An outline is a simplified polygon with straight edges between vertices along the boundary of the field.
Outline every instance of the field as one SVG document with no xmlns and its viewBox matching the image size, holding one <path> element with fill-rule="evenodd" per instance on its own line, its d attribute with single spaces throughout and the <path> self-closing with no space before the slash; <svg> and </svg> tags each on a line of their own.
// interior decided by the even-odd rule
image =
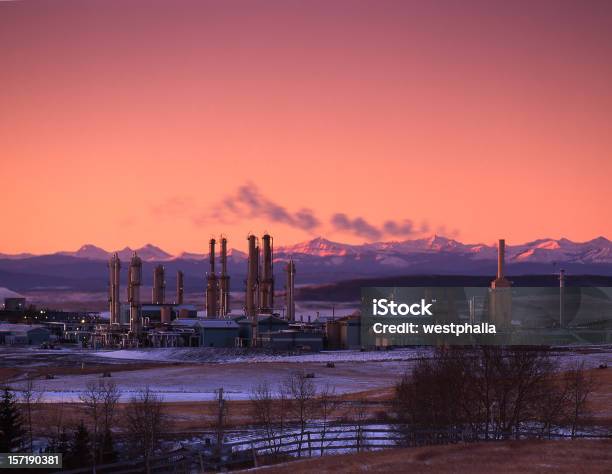
<svg viewBox="0 0 612 474">
<path fill-rule="evenodd" d="M 612 473 L 612 440 L 539 441 L 538 440 L 464 444 L 399 449 L 317 458 L 248 470 L 251 472 L 259 472 L 267 474 L 277 474 L 342 473 L 368 472 L 383 473 L 459 473 L 463 472 L 476 474 L 500 472 L 509 473 L 569 473 L 573 474 L 586 473 Z"/>
</svg>

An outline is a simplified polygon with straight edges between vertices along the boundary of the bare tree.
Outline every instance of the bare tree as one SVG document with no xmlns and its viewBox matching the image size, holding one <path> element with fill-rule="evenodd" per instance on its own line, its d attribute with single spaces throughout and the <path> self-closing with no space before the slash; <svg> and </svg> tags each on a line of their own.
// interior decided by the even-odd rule
<svg viewBox="0 0 612 474">
<path fill-rule="evenodd" d="M 438 348 L 431 359 L 417 361 L 411 372 L 396 385 L 395 413 L 400 429 L 409 443 L 424 443 L 454 438 L 459 434 L 464 439 L 506 439 L 514 435 L 518 438 L 524 425 L 539 422 L 542 434 L 558 422 L 565 396 L 556 379 L 556 366 L 546 352 L 537 348 L 517 347 L 511 348 L 495 347 L 457 348 Z"/>
<path fill-rule="evenodd" d="M 597 385 L 596 381 L 592 374 L 585 369 L 584 362 L 580 362 L 573 365 L 564 375 L 564 379 L 567 396 L 568 406 L 567 412 L 572 438 L 575 438 L 577 431 L 584 423 L 590 413 L 587 402 L 589 396 L 593 392 Z"/>
<path fill-rule="evenodd" d="M 220 459 L 222 453 L 225 435 L 227 419 L 229 414 L 229 409 L 228 400 L 224 396 L 224 392 L 223 387 L 215 391 L 217 400 L 217 414 L 215 423 L 216 443 L 215 450 Z"/>
<path fill-rule="evenodd" d="M 135 452 L 142 456 L 144 461 L 147 473 L 150 473 L 150 460 L 152 456 L 159 447 L 161 436 L 164 431 L 166 423 L 166 419 L 163 408 L 163 399 L 146 387 L 138 392 L 138 394 L 131 398 L 125 409 L 125 418 L 126 430 Z"/>
<path fill-rule="evenodd" d="M 301 457 L 302 447 L 308 424 L 310 422 L 315 411 L 315 405 L 314 401 L 316 394 L 316 389 L 312 379 L 303 371 L 292 372 L 284 382 L 285 391 L 290 399 L 288 405 L 293 417 L 298 420 L 299 428 L 298 457 Z"/>
<path fill-rule="evenodd" d="M 365 436 L 364 429 L 368 416 L 365 400 L 360 400 L 356 402 L 351 411 L 351 417 L 354 424 L 355 434 L 356 447 L 356 451 L 359 452 L 365 449 L 367 440 Z"/>
<path fill-rule="evenodd" d="M 91 432 L 92 466 L 95 474 L 98 459 L 100 424 L 102 417 L 104 398 L 103 382 L 99 381 L 92 381 L 87 384 L 86 388 L 79 396 L 85 415 L 90 421 Z"/>
<path fill-rule="evenodd" d="M 323 456 L 325 448 L 331 443 L 331 441 L 326 443 L 326 438 L 332 418 L 336 412 L 340 404 L 340 402 L 336 396 L 334 388 L 327 385 L 318 393 L 318 402 L 317 406 L 318 416 L 321 420 L 322 424 L 322 428 L 320 434 L 320 455 Z"/>
<path fill-rule="evenodd" d="M 24 410 L 24 414 L 29 446 L 29 452 L 33 452 L 33 417 L 37 409 L 37 405 L 42 401 L 42 393 L 36 390 L 34 378 L 29 376 L 24 387 L 21 392 L 21 402 Z"/>
<path fill-rule="evenodd" d="M 100 462 L 106 463 L 115 461 L 116 457 L 112 429 L 117 413 L 117 404 L 121 396 L 121 392 L 113 381 L 101 381 L 98 386 L 101 393 L 101 398 L 102 402 L 101 407 L 101 439 L 99 453 Z"/>
<path fill-rule="evenodd" d="M 65 416 L 65 403 L 62 399 L 60 402 L 53 404 L 53 410 L 45 410 L 43 422 L 44 432 L 49 441 L 49 446 L 52 452 L 64 452 L 59 448 L 66 448 L 67 439 Z"/>
<path fill-rule="evenodd" d="M 275 437 L 277 434 L 277 415 L 279 410 L 275 409 L 276 398 L 269 382 L 265 380 L 251 390 L 250 399 L 251 416 L 257 424 L 263 427 L 267 438 L 267 446 L 270 451 L 277 452 L 276 441 Z"/>
</svg>

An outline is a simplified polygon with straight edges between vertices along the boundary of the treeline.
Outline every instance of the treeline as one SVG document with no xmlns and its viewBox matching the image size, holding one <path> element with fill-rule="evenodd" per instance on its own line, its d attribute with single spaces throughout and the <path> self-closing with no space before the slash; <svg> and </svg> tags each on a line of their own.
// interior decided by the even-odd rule
<svg viewBox="0 0 612 474">
<path fill-rule="evenodd" d="M 532 348 L 483 346 L 474 348 L 456 347 L 437 348 L 432 358 L 419 360 L 410 372 L 406 374 L 396 386 L 394 402 L 395 419 L 404 434 L 406 444 L 427 443 L 427 437 L 439 437 L 445 433 L 461 433 L 461 439 L 483 440 L 517 438 L 527 432 L 532 436 L 549 437 L 555 432 L 566 429 L 573 438 L 589 419 L 588 400 L 596 385 L 594 378 L 584 367 L 584 363 L 573 363 L 562 371 L 558 361 L 550 357 L 547 351 Z"/>
</svg>

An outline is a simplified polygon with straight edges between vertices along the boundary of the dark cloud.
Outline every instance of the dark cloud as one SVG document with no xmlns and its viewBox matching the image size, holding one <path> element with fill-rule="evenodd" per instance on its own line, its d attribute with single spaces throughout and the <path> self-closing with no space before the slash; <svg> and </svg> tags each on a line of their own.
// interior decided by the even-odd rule
<svg viewBox="0 0 612 474">
<path fill-rule="evenodd" d="M 198 210 L 192 197 L 173 196 L 150 208 L 152 213 L 159 217 L 187 217 L 197 226 L 202 226 L 216 224 L 232 224 L 238 219 L 262 219 L 307 231 L 312 231 L 321 227 L 321 221 L 311 209 L 303 208 L 296 211 L 292 211 L 263 195 L 255 184 L 247 183 L 238 187 L 235 192 L 223 198 L 210 210 Z M 417 227 L 410 219 L 384 221 L 382 227 L 372 224 L 362 217 L 350 217 L 347 213 L 338 212 L 332 215 L 330 223 L 335 231 L 355 235 L 368 240 L 379 240 L 385 237 L 409 237 L 428 233 L 430 228 L 426 221 Z M 446 228 L 438 228 L 438 234 L 446 234 Z M 456 229 L 450 235 L 458 235 Z"/>
<path fill-rule="evenodd" d="M 405 219 L 404 221 L 398 222 L 390 220 L 386 221 L 383 226 L 383 229 L 386 234 L 394 236 L 409 236 L 417 233 L 411 220 Z"/>
<path fill-rule="evenodd" d="M 369 223 L 363 218 L 359 217 L 351 219 L 345 213 L 336 213 L 331 217 L 331 222 L 335 229 L 345 231 L 361 237 L 374 240 L 378 239 L 382 236 L 382 232 L 374 226 Z"/>
<path fill-rule="evenodd" d="M 304 230 L 313 230 L 320 226 L 320 221 L 310 209 L 303 208 L 295 212 L 290 212 L 283 206 L 263 196 L 255 185 L 249 183 L 240 186 L 235 194 L 224 199 L 221 204 L 221 208 L 216 211 L 215 216 L 220 217 L 230 215 L 243 218 L 265 218 L 275 222 L 284 224 Z"/>
</svg>

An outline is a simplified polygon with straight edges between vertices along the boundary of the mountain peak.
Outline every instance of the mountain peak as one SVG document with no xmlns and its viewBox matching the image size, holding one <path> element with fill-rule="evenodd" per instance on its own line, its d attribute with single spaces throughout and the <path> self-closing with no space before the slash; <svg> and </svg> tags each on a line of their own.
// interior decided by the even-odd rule
<svg viewBox="0 0 612 474">
<path fill-rule="evenodd" d="M 278 252 L 288 254 L 305 254 L 314 255 L 322 257 L 329 256 L 343 256 L 355 253 L 355 246 L 331 241 L 320 236 L 308 241 L 303 242 L 290 246 L 282 247 L 278 249 Z"/>
</svg>

